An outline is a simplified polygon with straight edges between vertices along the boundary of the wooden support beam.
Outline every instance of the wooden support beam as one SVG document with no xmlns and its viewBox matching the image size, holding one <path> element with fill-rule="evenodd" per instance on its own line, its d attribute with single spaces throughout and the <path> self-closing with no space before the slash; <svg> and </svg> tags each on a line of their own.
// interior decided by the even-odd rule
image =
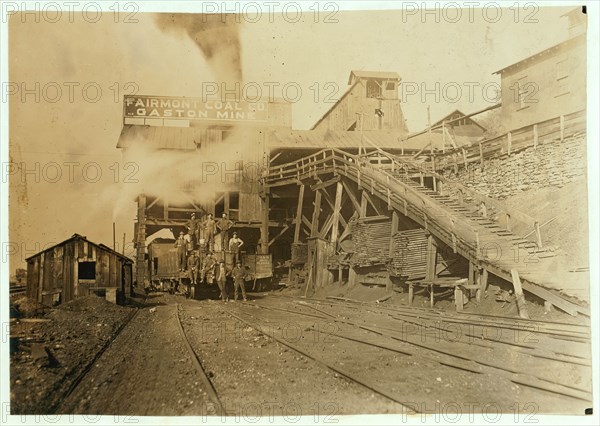
<svg viewBox="0 0 600 426">
<path fill-rule="evenodd" d="M 157 197 L 145 208 L 148 209 L 149 209 L 153 207 L 157 202 L 161 200 L 161 197 Z"/>
<path fill-rule="evenodd" d="M 427 247 L 426 270 L 426 280 L 434 280 L 436 277 L 437 255 L 438 254 L 437 245 L 432 235 L 429 235 L 428 240 Z"/>
<path fill-rule="evenodd" d="M 339 229 L 339 225 L 341 214 L 340 209 L 341 211 L 341 206 L 343 189 L 343 185 L 338 180 L 336 187 L 336 193 L 334 206 L 332 219 L 332 223 L 331 242 L 335 245 L 337 241 Z"/>
<path fill-rule="evenodd" d="M 319 236 L 324 239 L 326 239 L 327 234 L 328 234 L 332 227 L 333 223 L 333 216 L 329 215 L 331 216 L 328 216 L 320 232 L 319 231 Z"/>
<path fill-rule="evenodd" d="M 260 198 L 262 202 L 261 201 L 262 212 L 262 218 L 260 231 L 261 233 L 261 243 L 260 248 L 261 254 L 269 254 L 269 219 L 270 203 L 270 199 L 269 194 L 265 194 L 265 196 Z"/>
<path fill-rule="evenodd" d="M 564 139 L 565 125 L 564 115 L 561 115 L 560 118 L 560 139 L 561 143 Z"/>
<path fill-rule="evenodd" d="M 294 243 L 299 243 L 300 232 L 302 221 L 302 214 L 304 194 L 305 188 L 304 184 L 300 185 L 300 186 L 297 204 L 296 216 L 295 220 Z"/>
<path fill-rule="evenodd" d="M 169 202 L 167 198 L 165 197 L 164 196 L 163 203 L 163 218 L 164 220 L 168 220 L 169 218 Z"/>
<path fill-rule="evenodd" d="M 397 212 L 393 210 L 392 214 L 392 218 L 390 234 L 390 240 L 388 253 L 389 253 L 390 258 L 394 255 L 394 251 L 393 236 L 398 232 L 399 222 L 399 217 Z"/>
<path fill-rule="evenodd" d="M 353 269 L 355 268 L 350 267 L 349 269 L 349 273 L 348 286 L 351 288 L 355 286 L 357 282 L 357 275 L 355 270 Z"/>
<path fill-rule="evenodd" d="M 521 283 L 519 275 L 517 269 L 512 269 L 511 272 L 512 280 L 515 293 L 517 307 L 518 309 L 519 315 L 521 318 L 530 319 L 527 311 L 526 304 Z"/>
<path fill-rule="evenodd" d="M 479 288 L 477 289 L 476 298 L 476 299 L 479 303 L 484 296 L 485 298 L 485 293 L 487 289 L 488 276 L 488 272 L 486 268 L 481 268 L 480 272 L 479 281 Z"/>
<path fill-rule="evenodd" d="M 230 193 L 228 190 L 224 195 L 224 211 L 227 215 L 229 218 L 230 212 Z"/>
<path fill-rule="evenodd" d="M 320 207 L 321 203 L 321 199 L 322 195 L 320 191 L 317 191 L 315 194 L 314 207 L 311 225 L 311 236 L 314 236 L 313 237 L 318 235 L 318 231 L 319 217 L 321 209 Z"/>
<path fill-rule="evenodd" d="M 375 203 L 373 199 L 367 191 L 363 190 L 360 197 L 364 196 L 370 205 L 372 206 L 376 213 L 376 215 L 382 215 L 384 214 L 378 207 Z M 362 197 L 361 199 L 361 205 L 363 201 L 362 199 Z"/>
<path fill-rule="evenodd" d="M 359 211 L 359 217 L 366 217 L 367 215 L 368 200 L 367 199 L 366 191 L 362 190 L 361 193 L 361 201 Z"/>
<path fill-rule="evenodd" d="M 280 237 L 290 228 L 289 224 L 286 224 L 280 231 L 277 235 L 272 238 L 268 243 L 269 247 Z"/>
<path fill-rule="evenodd" d="M 312 229 L 312 223 L 305 217 L 307 216 L 302 215 L 302 222 L 309 230 Z"/>
<path fill-rule="evenodd" d="M 316 191 L 316 190 L 320 190 L 328 187 L 339 182 L 341 177 L 337 176 L 327 181 L 321 182 L 318 183 L 310 186 L 311 190 Z"/>
<path fill-rule="evenodd" d="M 360 210 L 360 204 L 358 200 L 358 197 L 356 193 L 346 181 L 347 180 L 342 180 L 342 183 L 346 193 L 351 201 L 355 209 L 355 211 L 359 212 Z"/>
</svg>

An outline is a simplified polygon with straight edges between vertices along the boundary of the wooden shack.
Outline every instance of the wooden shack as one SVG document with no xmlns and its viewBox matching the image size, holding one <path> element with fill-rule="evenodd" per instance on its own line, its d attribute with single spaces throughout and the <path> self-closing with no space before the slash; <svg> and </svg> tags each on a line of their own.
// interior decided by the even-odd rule
<svg viewBox="0 0 600 426">
<path fill-rule="evenodd" d="M 75 233 L 73 236 L 26 259 L 27 263 L 27 296 L 45 305 L 51 306 L 72 300 L 77 297 L 94 294 L 104 297 L 111 301 L 121 300 L 131 295 L 132 287 L 132 260 L 104 245 L 91 242 L 84 236 Z"/>
</svg>

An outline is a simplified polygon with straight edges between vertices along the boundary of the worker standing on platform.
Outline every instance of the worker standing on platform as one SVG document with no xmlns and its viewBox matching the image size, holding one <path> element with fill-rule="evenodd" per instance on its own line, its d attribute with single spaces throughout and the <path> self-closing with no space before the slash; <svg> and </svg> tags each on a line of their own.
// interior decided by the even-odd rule
<svg viewBox="0 0 600 426">
<path fill-rule="evenodd" d="M 183 230 L 181 231 L 174 245 L 177 249 L 178 268 L 180 272 L 184 271 L 186 267 L 187 255 L 187 242 L 184 236 Z"/>
<path fill-rule="evenodd" d="M 205 242 L 208 251 L 213 251 L 214 249 L 215 222 L 213 218 L 212 214 L 208 214 L 208 215 L 204 223 L 204 234 Z"/>
<path fill-rule="evenodd" d="M 205 280 L 206 284 L 213 284 L 214 280 L 215 270 L 216 261 L 212 252 L 208 252 L 204 260 L 202 270 L 202 275 L 201 280 Z"/>
<path fill-rule="evenodd" d="M 236 263 L 241 260 L 240 257 L 240 249 L 244 243 L 237 235 L 237 231 L 233 233 L 233 237 L 229 242 L 229 251 L 234 254 L 233 255 L 233 259 L 234 263 Z"/>
<path fill-rule="evenodd" d="M 244 268 L 239 260 L 233 269 L 231 273 L 234 281 L 234 302 L 237 301 L 238 295 L 238 288 L 241 288 L 242 295 L 243 301 L 247 301 L 245 287 L 245 280 L 247 275 L 245 267 Z"/>
<path fill-rule="evenodd" d="M 190 220 L 189 219 L 186 225 L 186 226 L 188 230 L 188 234 L 191 242 L 191 250 L 195 250 L 197 247 L 197 233 L 198 221 L 194 212 L 193 214 L 192 212 Z"/>
<path fill-rule="evenodd" d="M 216 225 L 221 232 L 221 250 L 224 251 L 228 249 L 229 234 L 229 230 L 233 227 L 234 224 L 235 223 L 228 218 L 226 213 L 223 212 L 221 220 L 220 218 Z"/>
<path fill-rule="evenodd" d="M 228 273 L 225 266 L 225 262 L 219 262 L 219 265 L 216 274 L 217 283 L 221 292 L 221 297 L 222 301 L 227 301 L 229 300 L 226 287 L 226 280 Z"/>
<path fill-rule="evenodd" d="M 193 250 L 189 256 L 187 262 L 188 273 L 188 277 L 192 285 L 194 285 L 198 283 L 199 270 L 200 266 L 200 260 L 197 251 Z"/>
</svg>

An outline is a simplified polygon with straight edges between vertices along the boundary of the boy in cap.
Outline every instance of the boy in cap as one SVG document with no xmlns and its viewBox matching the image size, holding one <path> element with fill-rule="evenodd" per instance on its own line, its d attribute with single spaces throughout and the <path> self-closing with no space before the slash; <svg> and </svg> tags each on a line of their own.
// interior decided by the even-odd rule
<svg viewBox="0 0 600 426">
<path fill-rule="evenodd" d="M 197 245 L 197 235 L 198 221 L 196 218 L 196 214 L 191 212 L 191 216 L 186 225 L 188 232 L 189 238 L 191 242 L 191 248 L 192 250 L 196 249 Z"/>
<path fill-rule="evenodd" d="M 236 264 L 240 259 L 240 247 L 245 243 L 237 236 L 237 232 L 233 232 L 233 237 L 229 242 L 229 251 L 234 254 L 233 255 L 233 259 Z"/>
</svg>

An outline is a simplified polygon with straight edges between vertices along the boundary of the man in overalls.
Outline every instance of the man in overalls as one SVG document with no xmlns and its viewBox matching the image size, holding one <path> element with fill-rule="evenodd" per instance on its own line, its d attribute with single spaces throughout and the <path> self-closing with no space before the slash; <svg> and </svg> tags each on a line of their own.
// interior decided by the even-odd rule
<svg viewBox="0 0 600 426">
<path fill-rule="evenodd" d="M 216 225 L 221 232 L 221 250 L 225 252 L 228 248 L 229 235 L 229 231 L 235 223 L 228 218 L 226 213 L 223 213 L 221 220 L 220 218 Z"/>
<path fill-rule="evenodd" d="M 233 233 L 233 237 L 229 242 L 229 250 L 233 255 L 233 259 L 234 263 L 236 263 L 241 260 L 240 257 L 240 249 L 244 242 L 239 238 L 238 237 L 236 232 Z"/>
<path fill-rule="evenodd" d="M 181 231 L 174 245 L 177 249 L 178 268 L 180 272 L 184 271 L 186 267 L 187 255 L 187 242 L 184 236 L 183 230 Z"/>
</svg>

